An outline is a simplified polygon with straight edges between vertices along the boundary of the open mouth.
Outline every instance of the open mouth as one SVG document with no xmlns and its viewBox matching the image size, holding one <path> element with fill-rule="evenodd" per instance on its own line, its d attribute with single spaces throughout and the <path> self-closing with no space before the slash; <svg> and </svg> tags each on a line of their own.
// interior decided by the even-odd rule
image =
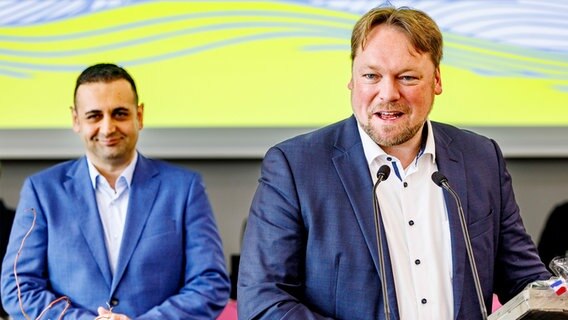
<svg viewBox="0 0 568 320">
<path fill-rule="evenodd" d="M 403 112 L 395 111 L 381 111 L 376 113 L 375 113 L 380 119 L 385 120 L 395 120 L 403 116 L 404 114 Z"/>
</svg>

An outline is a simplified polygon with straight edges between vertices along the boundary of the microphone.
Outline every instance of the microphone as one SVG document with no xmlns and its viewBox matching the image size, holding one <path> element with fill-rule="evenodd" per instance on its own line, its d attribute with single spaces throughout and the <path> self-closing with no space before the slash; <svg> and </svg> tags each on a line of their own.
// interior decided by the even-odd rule
<svg viewBox="0 0 568 320">
<path fill-rule="evenodd" d="M 379 264 L 381 279 L 382 279 L 381 284 L 383 298 L 384 310 L 386 320 L 390 320 L 390 309 L 388 295 L 386 274 L 385 267 L 385 260 L 383 251 L 381 231 L 379 220 L 379 204 L 377 194 L 377 188 L 380 183 L 388 178 L 390 174 L 391 168 L 387 165 L 382 165 L 378 170 L 377 174 L 377 178 L 378 178 L 373 187 L 373 192 L 374 214 L 375 225 L 376 239 L 378 251 Z"/>
<path fill-rule="evenodd" d="M 455 191 L 450 186 L 447 178 L 443 174 L 436 170 L 431 177 L 434 183 L 449 192 L 453 197 L 457 205 L 459 218 L 461 224 L 462 232 L 464 235 L 464 239 L 472 273 L 477 296 L 479 303 L 482 316 L 484 320 L 487 320 L 487 310 L 483 300 L 482 291 L 479 276 L 474 258 L 473 251 L 469 234 L 462 205 L 459 197 Z"/>
</svg>

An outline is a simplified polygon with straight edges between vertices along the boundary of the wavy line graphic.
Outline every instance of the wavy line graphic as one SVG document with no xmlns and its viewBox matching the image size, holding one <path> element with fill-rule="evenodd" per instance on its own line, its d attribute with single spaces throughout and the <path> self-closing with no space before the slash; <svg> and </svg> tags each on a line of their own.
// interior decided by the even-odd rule
<svg viewBox="0 0 568 320">
<path fill-rule="evenodd" d="M 129 58 L 120 62 L 127 66 L 143 63 L 152 63 L 223 47 L 268 39 L 307 38 L 333 39 L 344 42 L 349 36 L 353 19 L 297 12 L 270 10 L 215 10 L 196 13 L 174 14 L 168 11 L 166 15 L 145 20 L 143 16 L 138 20 L 122 24 L 119 19 L 115 24 L 102 27 L 90 27 L 88 23 L 80 24 L 84 29 L 61 34 L 61 24 L 53 24 L 46 35 L 24 34 L 0 34 L 0 41 L 4 44 L 0 50 L 0 68 L 24 75 L 28 72 L 44 70 L 59 71 L 68 71 L 81 69 L 81 64 L 59 64 L 51 62 L 53 58 L 81 58 L 82 56 L 107 53 L 112 54 L 138 46 L 157 46 L 164 42 L 208 35 L 193 41 L 180 41 L 178 45 L 171 45 L 160 48 L 154 48 L 151 56 Z M 111 16 L 116 9 L 109 9 L 104 13 Z M 137 16 L 135 8 L 131 16 Z"/>
<path fill-rule="evenodd" d="M 330 122 L 349 114 L 347 91 L 338 93 L 326 86 L 343 87 L 349 76 L 349 44 L 351 29 L 361 13 L 375 5 L 376 1 L 149 1 L 103 0 L 21 1 L 0 0 L 0 84 L 11 89 L 3 98 L 2 105 L 42 106 L 43 101 L 61 101 L 69 98 L 65 90 L 46 90 L 40 101 L 32 95 L 24 97 L 17 91 L 32 87 L 52 87 L 55 83 L 70 86 L 76 74 L 86 66 L 99 61 L 116 62 L 142 75 L 137 78 L 156 87 L 146 91 L 150 102 L 167 106 L 170 114 L 176 114 L 174 123 L 162 117 L 149 125 L 166 126 L 235 125 L 277 125 L 283 123 L 298 125 L 316 125 Z M 445 93 L 439 104 L 466 104 L 467 117 L 456 115 L 451 108 L 434 109 L 438 119 L 453 122 L 493 123 L 505 121 L 510 124 L 545 123 L 568 123 L 568 112 L 564 106 L 568 89 L 568 10 L 568 6 L 550 1 L 390 1 L 396 5 L 407 5 L 425 10 L 439 23 L 445 38 L 443 69 L 450 78 L 459 76 L 465 86 Z M 513 104 L 518 110 L 529 110 L 538 100 L 521 94 L 536 86 L 551 107 L 547 114 L 498 111 L 502 104 Z M 515 87 L 516 97 L 498 97 L 482 111 L 475 103 L 480 98 L 467 96 L 469 91 L 493 93 L 502 85 Z M 39 106 L 35 120 L 38 126 L 65 126 L 60 114 L 45 115 Z M 198 111 L 184 110 L 183 105 L 204 105 L 232 115 L 231 119 L 224 119 Z M 17 109 L 4 111 L 0 121 L 0 127 L 9 127 L 21 117 Z M 217 76 L 242 86 L 236 87 L 223 85 L 224 94 L 215 93 Z M 177 91 L 191 93 L 189 98 L 175 99 Z M 180 78 L 179 70 L 183 70 L 192 76 Z M 320 105 L 309 112 L 304 106 Z M 496 120 L 486 119 L 490 111 Z M 285 91 L 293 92 L 299 97 L 293 97 Z M 253 94 L 242 93 L 252 88 Z M 163 79 L 171 79 L 165 87 Z"/>
<path fill-rule="evenodd" d="M 122 62 L 127 65 L 143 61 L 150 63 L 182 55 L 187 55 L 241 42 L 273 38 L 304 37 L 320 36 L 345 41 L 349 39 L 351 27 L 355 18 L 344 18 L 332 17 L 321 14 L 310 14 L 272 10 L 217 10 L 218 11 L 181 14 L 172 14 L 98 28 L 89 28 L 85 25 L 84 30 L 42 35 L 18 35 L 0 34 L 0 40 L 4 45 L 0 52 L 3 57 L 0 66 L 4 75 L 24 75 L 34 64 L 10 63 L 12 57 L 34 58 L 75 57 L 87 54 L 110 52 L 146 43 L 158 42 L 170 38 L 204 32 L 251 29 L 278 28 L 287 31 L 269 32 L 258 31 L 255 36 L 233 37 L 207 44 L 200 43 L 191 48 L 180 49 L 166 53 L 157 53 L 155 57 Z M 446 30 L 446 50 L 444 63 L 488 76 L 516 76 L 523 75 L 547 79 L 568 79 L 568 46 L 562 47 L 564 41 L 568 42 L 568 6 L 551 2 L 507 1 L 484 6 L 477 1 L 435 1 L 444 2 L 445 6 L 434 6 L 431 1 L 399 1 L 400 4 L 417 6 L 421 5 L 440 21 L 442 29 Z M 147 1 L 35 1 L 35 6 L 17 1 L 2 1 L 0 21 L 5 25 L 22 24 L 26 21 L 28 26 L 48 22 L 53 22 L 103 11 L 110 12 L 119 8 L 139 6 Z M 63 41 L 86 41 L 91 37 L 112 37 L 116 34 L 144 29 L 153 28 L 159 30 L 150 36 L 143 35 L 118 42 L 102 43 L 77 49 L 57 50 L 33 50 L 26 47 L 26 43 L 35 44 L 42 43 L 55 45 Z M 219 22 L 215 20 L 195 26 L 160 32 L 162 26 L 177 22 L 203 20 L 208 18 L 248 19 L 240 22 Z M 349 1 L 294 1 L 308 5 L 344 10 L 354 4 Z M 531 49 L 511 42 L 522 42 L 518 38 L 545 46 L 544 50 Z M 70 67 L 54 65 L 52 70 L 67 71 Z M 283 21 L 259 21 L 260 17 L 271 19 L 283 19 Z M 318 50 L 334 50 L 333 46 L 321 46 Z M 366 10 L 370 5 L 359 4 L 359 10 Z M 34 70 L 47 70 L 48 66 L 40 65 Z M 501 33 L 508 42 L 495 38 Z M 515 8 L 516 15 L 511 15 L 511 8 Z M 10 45 L 24 48 L 13 50 Z M 528 21 L 532 22 L 529 28 L 525 27 Z M 332 26 L 333 22 L 341 25 L 341 27 Z M 541 35 L 536 42 L 534 35 Z M 457 31 L 470 36 L 461 36 Z M 20 15 L 13 15 L 14 10 Z M 473 38 L 475 46 L 471 44 Z"/>
</svg>

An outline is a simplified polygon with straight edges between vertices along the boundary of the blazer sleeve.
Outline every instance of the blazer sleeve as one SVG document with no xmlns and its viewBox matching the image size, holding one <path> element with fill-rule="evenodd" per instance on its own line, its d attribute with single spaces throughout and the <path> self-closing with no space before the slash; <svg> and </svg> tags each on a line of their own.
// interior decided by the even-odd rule
<svg viewBox="0 0 568 320">
<path fill-rule="evenodd" d="M 501 195 L 501 215 L 500 215 L 496 263 L 495 272 L 495 285 L 494 292 L 496 292 L 502 302 L 508 301 L 521 291 L 530 283 L 539 280 L 544 280 L 549 278 L 550 274 L 546 269 L 539 257 L 534 243 L 530 236 L 526 231 L 520 214 L 520 210 L 515 199 L 513 189 L 511 176 L 506 168 L 505 161 L 497 144 L 493 141 L 494 146 L 498 155 L 499 175 L 500 179 L 499 182 L 500 189 L 494 193 Z"/>
<path fill-rule="evenodd" d="M 239 269 L 238 284 L 238 319 L 329 319 L 315 312 L 301 302 L 301 297 L 304 287 L 302 276 L 305 267 L 306 233 L 302 220 L 302 215 L 290 165 L 283 152 L 277 148 L 272 148 L 267 153 L 262 164 L 260 181 L 251 206 L 244 237 Z"/>
<path fill-rule="evenodd" d="M 7 312 L 15 319 L 25 319 L 19 304 L 19 295 L 21 298 L 25 313 L 31 318 L 35 319 L 45 310 L 44 318 L 58 318 L 65 306 L 65 302 L 61 301 L 50 308 L 45 307 L 62 296 L 51 291 L 47 277 L 47 251 L 48 241 L 47 220 L 38 197 L 38 192 L 35 188 L 32 180 L 28 178 L 24 183 L 20 196 L 20 200 L 13 225 L 7 250 L 2 267 L 2 302 Z M 64 311 L 67 318 L 80 320 L 85 319 L 92 320 L 96 315 L 90 311 L 71 305 Z M 19 249 L 24 241 L 25 246 L 21 249 L 26 254 L 18 255 Z M 14 271 L 14 264 L 17 260 L 16 268 L 17 280 Z M 18 292 L 16 281 L 20 286 L 21 293 Z"/>
<path fill-rule="evenodd" d="M 221 240 L 203 182 L 199 175 L 195 175 L 195 179 L 192 180 L 190 190 L 186 202 L 186 210 L 184 220 L 184 230 L 185 253 L 186 257 L 184 283 L 178 294 L 171 296 L 162 303 L 135 319 L 141 320 L 150 319 L 214 319 L 221 313 L 229 298 L 230 283 L 225 266 Z"/>
</svg>

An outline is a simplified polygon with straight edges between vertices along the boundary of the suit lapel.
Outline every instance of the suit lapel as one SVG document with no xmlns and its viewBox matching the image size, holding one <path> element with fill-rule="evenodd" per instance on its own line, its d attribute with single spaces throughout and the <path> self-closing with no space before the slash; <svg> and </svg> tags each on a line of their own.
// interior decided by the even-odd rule
<svg viewBox="0 0 568 320">
<path fill-rule="evenodd" d="M 467 220 L 467 209 L 468 205 L 467 188 L 467 184 L 464 165 L 463 154 L 456 148 L 450 148 L 453 139 L 442 129 L 433 123 L 434 133 L 436 148 L 436 161 L 438 166 L 438 170 L 446 176 L 450 185 L 459 196 Z M 445 190 L 444 195 L 448 211 L 451 237 L 452 241 L 453 275 L 454 314 L 458 316 L 463 296 L 464 282 L 464 274 L 469 266 L 463 233 L 461 227 L 457 205 L 453 197 Z"/>
<path fill-rule="evenodd" d="M 339 134 L 339 143 L 335 144 L 338 151 L 332 159 L 338 174 L 352 206 L 359 226 L 362 232 L 375 266 L 378 272 L 378 263 L 376 245 L 376 239 L 374 227 L 372 196 L 372 182 L 360 140 L 359 138 L 354 136 L 358 132 L 349 132 L 351 125 L 347 125 L 342 128 L 344 131 Z"/>
<path fill-rule="evenodd" d="M 126 269 L 134 251 L 139 241 L 147 220 L 150 214 L 160 186 L 160 180 L 155 178 L 158 173 L 157 169 L 153 166 L 151 161 L 140 155 L 133 175 L 130 192 L 128 209 L 123 237 L 122 241 L 115 275 L 112 282 L 112 292 L 116 289 Z"/>
<path fill-rule="evenodd" d="M 356 217 L 358 224 L 366 243 L 377 273 L 380 277 L 379 263 L 374 220 L 372 191 L 373 185 L 368 166 L 364 153 L 357 127 L 357 122 L 353 116 L 344 123 L 343 127 L 339 131 L 337 140 L 335 147 L 337 151 L 332 159 L 345 191 L 347 194 Z M 388 283 L 390 307 L 394 314 L 398 314 L 396 299 L 396 292 L 394 289 L 394 283 L 390 261 L 390 257 L 384 229 L 381 221 L 383 251 L 385 254 L 385 271 L 388 279 L 380 279 Z"/>
<path fill-rule="evenodd" d="M 75 162 L 68 172 L 69 180 L 65 181 L 63 185 L 71 200 L 70 203 L 74 204 L 73 208 L 74 212 L 70 214 L 78 220 L 80 229 L 92 256 L 94 261 L 97 265 L 108 287 L 110 288 L 112 276 L 110 266 L 108 260 L 104 237 L 104 233 L 97 206 L 94 192 L 89 175 L 86 158 L 84 157 Z"/>
</svg>

